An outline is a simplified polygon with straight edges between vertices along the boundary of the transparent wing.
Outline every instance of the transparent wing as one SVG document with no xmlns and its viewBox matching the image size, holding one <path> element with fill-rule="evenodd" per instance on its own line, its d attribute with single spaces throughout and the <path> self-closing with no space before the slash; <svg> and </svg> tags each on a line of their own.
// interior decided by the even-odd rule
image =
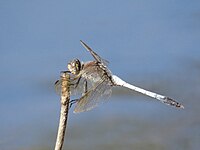
<svg viewBox="0 0 200 150">
<path fill-rule="evenodd" d="M 89 51 L 96 61 L 101 63 L 105 65 L 106 67 L 108 64 L 110 62 L 102 58 L 95 52 L 87 45 L 82 41 L 80 40 L 81 43 L 86 50 Z"/>
<path fill-rule="evenodd" d="M 54 85 L 55 90 L 58 95 L 62 94 L 61 93 L 61 80 L 57 80 Z"/>
<path fill-rule="evenodd" d="M 97 87 L 90 90 L 81 97 L 76 104 L 74 111 L 74 113 L 77 113 L 87 111 L 92 109 L 96 107 L 100 104 L 106 101 L 107 101 L 110 96 L 112 92 L 112 86 L 111 86 L 106 82 L 108 81 L 104 81 L 102 82 L 96 86 Z"/>
<path fill-rule="evenodd" d="M 80 95 L 85 92 L 84 89 L 85 80 L 87 80 L 87 88 L 88 90 L 93 89 L 101 82 L 104 80 L 107 80 L 107 84 L 108 82 L 110 86 L 111 85 L 110 81 L 106 77 L 104 74 L 106 72 L 102 70 L 95 62 L 90 62 L 92 63 L 86 63 L 84 68 L 85 69 L 81 70 L 80 75 L 76 76 L 72 75 L 70 77 L 70 91 L 71 95 Z M 55 90 L 58 95 L 62 94 L 61 93 L 61 80 L 57 80 L 55 83 Z M 107 69 L 107 73 L 110 74 L 112 73 Z"/>
<path fill-rule="evenodd" d="M 109 77 L 113 76 L 112 75 L 111 71 L 105 66 L 98 63 L 94 61 L 90 62 L 86 62 L 83 68 L 80 73 L 82 76 L 83 77 L 90 81 L 96 83 L 94 84 L 101 82 L 103 80 L 109 80 L 108 82 L 110 86 L 111 82 L 111 79 Z"/>
</svg>

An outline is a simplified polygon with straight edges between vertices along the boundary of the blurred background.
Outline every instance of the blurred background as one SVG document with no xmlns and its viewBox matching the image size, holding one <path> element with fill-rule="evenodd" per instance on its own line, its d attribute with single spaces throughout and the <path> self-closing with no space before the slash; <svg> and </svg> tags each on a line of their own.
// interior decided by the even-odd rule
<svg viewBox="0 0 200 150">
<path fill-rule="evenodd" d="M 76 57 L 84 61 L 93 59 L 90 55 L 80 44 L 79 40 L 83 40 L 101 56 L 110 62 L 109 67 L 112 72 L 128 82 L 152 91 L 175 98 L 185 106 L 184 110 L 177 109 L 163 104 L 150 98 L 122 88 L 115 88 L 109 102 L 91 111 L 73 115 L 73 108 L 69 110 L 68 129 L 66 135 L 64 149 L 73 150 L 86 150 L 90 149 L 101 150 L 127 150 L 131 149 L 138 150 L 167 150 L 171 149 L 182 150 L 198 150 L 200 145 L 200 99 L 200 18 L 200 0 L 194 0 L 190 1 L 186 0 L 178 1 L 171 0 L 165 1 L 154 0 L 150 1 L 138 0 L 116 1 L 112 0 L 108 1 L 77 0 L 73 1 L 37 0 L 31 1 L 17 0 L 0 0 L 0 126 L 0 150 L 45 150 L 54 149 L 60 112 L 60 99 L 54 89 L 54 82 L 59 79 L 60 71 L 66 70 L 67 62 Z"/>
</svg>

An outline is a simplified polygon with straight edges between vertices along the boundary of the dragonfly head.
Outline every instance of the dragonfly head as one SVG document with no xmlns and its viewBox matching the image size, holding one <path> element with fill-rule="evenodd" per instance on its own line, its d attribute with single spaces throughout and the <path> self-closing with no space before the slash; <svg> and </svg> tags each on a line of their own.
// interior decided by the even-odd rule
<svg viewBox="0 0 200 150">
<path fill-rule="evenodd" d="M 71 73 L 75 75 L 79 74 L 79 73 L 81 70 L 81 66 L 82 66 L 80 61 L 77 59 L 75 59 L 71 61 L 68 63 L 68 68 Z"/>
</svg>

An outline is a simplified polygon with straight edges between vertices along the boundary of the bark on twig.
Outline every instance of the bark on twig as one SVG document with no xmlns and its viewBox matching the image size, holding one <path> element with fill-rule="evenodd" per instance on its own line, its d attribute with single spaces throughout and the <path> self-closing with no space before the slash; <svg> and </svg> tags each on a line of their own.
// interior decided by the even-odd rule
<svg viewBox="0 0 200 150">
<path fill-rule="evenodd" d="M 67 122 L 69 106 L 70 96 L 70 81 L 69 83 L 70 79 L 70 76 L 68 72 L 61 72 L 60 81 L 61 79 L 61 105 L 60 118 L 58 130 L 56 143 L 55 146 L 55 150 L 62 150 L 62 148 L 64 141 L 65 132 L 67 129 Z"/>
</svg>

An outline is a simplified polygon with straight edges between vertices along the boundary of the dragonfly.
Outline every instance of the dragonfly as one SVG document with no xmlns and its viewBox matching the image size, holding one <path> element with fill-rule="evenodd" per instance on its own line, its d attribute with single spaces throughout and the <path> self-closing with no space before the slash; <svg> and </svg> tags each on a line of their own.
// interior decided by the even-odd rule
<svg viewBox="0 0 200 150">
<path fill-rule="evenodd" d="M 84 42 L 80 40 L 80 42 L 85 49 L 90 52 L 94 59 L 93 61 L 83 62 L 82 62 L 78 59 L 71 60 L 68 64 L 68 70 L 71 74 L 70 89 L 72 95 L 77 95 L 77 93 L 81 94 L 81 98 L 70 101 L 71 105 L 75 103 L 74 113 L 78 113 L 88 111 L 98 106 L 108 100 L 112 92 L 112 88 L 115 87 L 119 86 L 120 87 L 124 87 L 142 94 L 153 98 L 165 104 L 176 107 L 177 108 L 184 108 L 184 106 L 180 103 L 173 99 L 167 96 L 161 95 L 144 89 L 128 83 L 112 73 L 107 66 L 109 62 L 106 60 L 102 58 L 85 43 Z M 59 91 L 61 83 L 61 80 L 57 80 L 55 84 L 56 91 Z"/>
</svg>

